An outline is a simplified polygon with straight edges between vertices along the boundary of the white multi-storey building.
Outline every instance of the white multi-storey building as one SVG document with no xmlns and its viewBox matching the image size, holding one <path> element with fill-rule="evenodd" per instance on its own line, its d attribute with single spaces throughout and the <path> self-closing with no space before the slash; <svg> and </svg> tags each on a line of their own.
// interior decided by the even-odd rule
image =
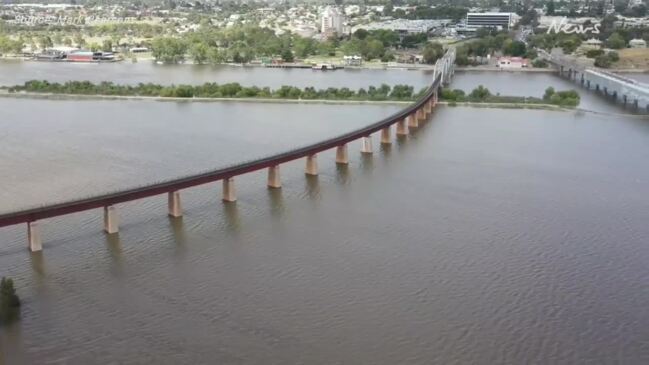
<svg viewBox="0 0 649 365">
<path fill-rule="evenodd" d="M 322 14 L 321 21 L 321 32 L 324 34 L 331 34 L 335 33 L 342 34 L 343 30 L 344 15 L 340 12 L 338 8 L 332 7 L 327 7 Z"/>
</svg>

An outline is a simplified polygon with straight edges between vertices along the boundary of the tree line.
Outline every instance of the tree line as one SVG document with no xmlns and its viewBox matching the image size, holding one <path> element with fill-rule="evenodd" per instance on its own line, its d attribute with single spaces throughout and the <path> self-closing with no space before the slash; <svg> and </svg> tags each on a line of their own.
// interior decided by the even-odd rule
<svg viewBox="0 0 649 365">
<path fill-rule="evenodd" d="M 214 83 L 205 83 L 201 85 L 171 85 L 167 86 L 150 83 L 141 83 L 137 85 L 120 85 L 109 82 L 94 83 L 87 81 L 72 81 L 61 83 L 33 80 L 20 85 L 7 88 L 10 93 L 26 92 L 85 95 L 132 96 L 161 97 L 190 98 L 196 97 L 205 98 L 264 98 L 287 99 L 322 100 L 395 101 L 412 101 L 417 99 L 425 93 L 426 89 L 416 92 L 412 86 L 406 85 L 397 85 L 391 86 L 384 84 L 378 87 L 372 86 L 353 90 L 346 87 L 319 89 L 312 87 L 301 88 L 293 86 L 282 86 L 276 89 L 253 86 L 248 87 L 235 83 L 218 84 Z"/>
<path fill-rule="evenodd" d="M 9 323 L 19 318 L 20 312 L 19 313 L 20 304 L 20 300 L 16 293 L 12 279 L 3 277 L 0 281 L 0 325 Z"/>
<path fill-rule="evenodd" d="M 510 96 L 493 95 L 486 86 L 480 85 L 467 94 L 465 91 L 458 89 L 452 90 L 447 88 L 443 89 L 440 95 L 440 99 L 446 101 L 453 103 L 460 102 L 512 103 L 523 104 L 550 104 L 565 107 L 576 107 L 580 102 L 580 96 L 575 90 L 561 91 L 556 91 L 551 87 L 547 88 L 542 98 L 534 97 Z"/>
</svg>

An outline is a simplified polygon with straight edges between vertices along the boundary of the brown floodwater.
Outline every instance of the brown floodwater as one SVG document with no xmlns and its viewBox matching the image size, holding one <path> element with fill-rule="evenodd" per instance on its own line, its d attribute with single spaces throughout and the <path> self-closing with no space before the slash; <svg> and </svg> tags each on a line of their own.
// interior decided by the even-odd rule
<svg viewBox="0 0 649 365">
<path fill-rule="evenodd" d="M 224 205 L 219 183 L 183 190 L 184 218 L 167 218 L 165 195 L 118 205 L 121 223 L 119 235 L 102 234 L 99 209 L 43 221 L 44 251 L 31 254 L 26 249 L 25 226 L 0 228 L 0 276 L 13 276 L 23 304 L 21 321 L 0 329 L 0 364 L 103 364 L 107 363 L 210 364 L 511 364 L 649 363 L 649 167 L 649 120 L 637 117 L 570 112 L 439 107 L 426 125 L 389 146 L 380 146 L 374 136 L 375 154 L 363 157 L 357 144 L 350 145 L 351 164 L 346 168 L 335 166 L 333 152 L 319 154 L 320 176 L 306 178 L 302 160 L 282 165 L 282 189 L 267 190 L 264 171 L 237 177 L 238 202 Z M 394 112 L 399 106 L 89 101 L 63 101 L 0 99 L 0 211 L 139 185 L 279 151 L 349 130 Z"/>
</svg>

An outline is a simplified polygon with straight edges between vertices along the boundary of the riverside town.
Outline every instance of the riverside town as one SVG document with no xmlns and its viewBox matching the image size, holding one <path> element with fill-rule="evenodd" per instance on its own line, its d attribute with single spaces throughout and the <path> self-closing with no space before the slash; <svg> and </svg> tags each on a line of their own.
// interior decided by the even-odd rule
<svg viewBox="0 0 649 365">
<path fill-rule="evenodd" d="M 0 365 L 68 364 L 648 364 L 649 199 L 649 6 L 648 0 L 302 0 L 4 0 L 0 10 Z"/>
</svg>

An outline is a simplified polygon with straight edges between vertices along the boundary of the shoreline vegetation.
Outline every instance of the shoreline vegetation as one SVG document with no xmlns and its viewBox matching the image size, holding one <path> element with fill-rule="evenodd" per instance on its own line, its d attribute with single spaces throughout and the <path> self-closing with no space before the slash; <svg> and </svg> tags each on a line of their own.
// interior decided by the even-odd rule
<svg viewBox="0 0 649 365">
<path fill-rule="evenodd" d="M 2 277 L 0 281 L 0 327 L 3 325 L 7 325 L 20 318 L 20 308 L 21 302 L 15 290 L 13 280 L 10 278 Z"/>
<path fill-rule="evenodd" d="M 205 83 L 201 85 L 173 85 L 165 86 L 156 84 L 120 85 L 109 82 L 95 84 L 88 81 L 72 81 L 64 83 L 51 83 L 47 81 L 32 80 L 20 85 L 0 88 L 0 96 L 56 98 L 76 98 L 193 101 L 231 101 L 276 102 L 347 103 L 382 103 L 405 104 L 416 101 L 425 93 L 426 89 L 415 92 L 413 86 L 405 85 L 397 85 L 391 86 L 384 84 L 378 87 L 361 88 L 355 91 L 345 87 L 339 88 L 316 89 L 312 87 L 299 88 L 294 86 L 285 86 L 275 89 L 254 86 L 246 87 L 236 83 L 219 84 L 213 83 Z M 439 100 L 453 106 L 459 104 L 500 104 L 512 107 L 517 105 L 526 107 L 531 105 L 567 108 L 575 108 L 579 103 L 579 96 L 574 90 L 557 92 L 552 88 L 547 89 L 543 98 L 493 95 L 488 89 L 481 85 L 468 94 L 461 90 L 442 89 Z"/>
</svg>

